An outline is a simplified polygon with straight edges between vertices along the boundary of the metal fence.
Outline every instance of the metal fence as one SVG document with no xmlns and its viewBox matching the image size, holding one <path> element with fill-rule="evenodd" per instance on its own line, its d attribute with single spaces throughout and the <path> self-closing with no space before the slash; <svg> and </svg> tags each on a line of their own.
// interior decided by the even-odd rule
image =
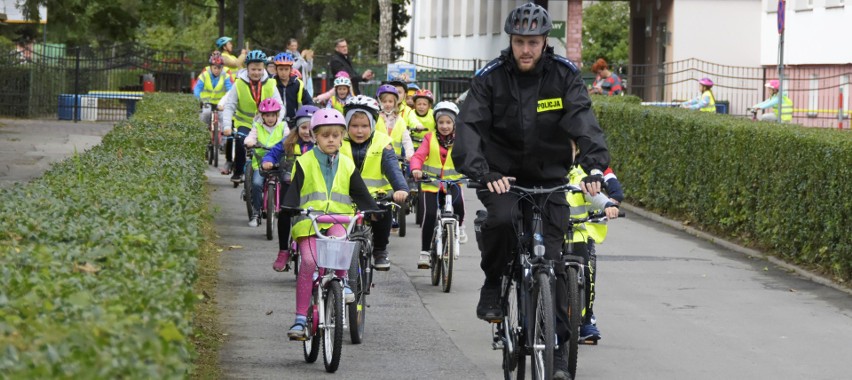
<svg viewBox="0 0 852 380">
<path fill-rule="evenodd" d="M 192 56 L 186 52 L 153 50 L 136 44 L 119 45 L 99 48 L 83 47 L 68 47 L 57 44 L 34 44 L 20 47 L 16 53 L 0 58 L 0 76 L 6 79 L 4 86 L 0 87 L 0 115 L 16 117 L 49 117 L 53 115 L 63 120 L 123 120 L 135 111 L 135 104 L 143 95 L 143 77 L 154 86 L 146 90 L 170 92 L 188 92 L 194 72 L 203 67 L 206 57 Z"/>
</svg>

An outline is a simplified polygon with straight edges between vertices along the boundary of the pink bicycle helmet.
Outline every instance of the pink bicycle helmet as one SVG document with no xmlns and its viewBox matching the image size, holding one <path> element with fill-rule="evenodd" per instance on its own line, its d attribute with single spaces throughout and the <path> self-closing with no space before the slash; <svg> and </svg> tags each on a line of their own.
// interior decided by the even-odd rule
<svg viewBox="0 0 852 380">
<path fill-rule="evenodd" d="M 770 80 L 769 82 L 765 84 L 765 87 L 771 88 L 777 90 L 779 90 L 780 86 L 780 81 L 778 80 Z"/>
<path fill-rule="evenodd" d="M 339 78 L 342 77 L 347 78 L 351 78 L 348 72 L 344 71 L 340 71 L 335 74 L 335 78 Z"/>
<path fill-rule="evenodd" d="M 713 81 L 710 79 L 705 77 L 699 80 L 699 84 L 709 87 L 713 87 L 714 85 Z"/>
<path fill-rule="evenodd" d="M 335 109 L 331 108 L 324 108 L 326 109 L 321 109 L 315 112 L 311 118 L 311 128 L 314 132 L 318 128 L 324 126 L 334 125 L 339 126 L 344 129 L 346 125 L 344 117 L 340 112 Z"/>
<path fill-rule="evenodd" d="M 280 103 L 273 98 L 268 98 L 260 102 L 258 106 L 258 111 L 261 113 L 267 113 L 278 112 L 282 109 Z"/>
<path fill-rule="evenodd" d="M 399 94 L 395 86 L 389 84 L 385 84 L 380 86 L 377 91 L 376 96 L 377 99 L 380 99 L 382 94 L 392 94 L 397 97 L 398 100 L 399 98 Z"/>
</svg>

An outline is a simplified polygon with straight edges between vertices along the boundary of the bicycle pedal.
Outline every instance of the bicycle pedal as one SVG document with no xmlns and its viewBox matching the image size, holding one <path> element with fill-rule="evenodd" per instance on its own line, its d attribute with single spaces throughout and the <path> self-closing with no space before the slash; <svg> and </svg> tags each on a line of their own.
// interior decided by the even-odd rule
<svg viewBox="0 0 852 380">
<path fill-rule="evenodd" d="M 296 337 L 290 337 L 289 340 L 292 341 L 298 341 L 303 342 L 308 340 L 308 338 L 306 337 L 294 338 Z"/>
<path fill-rule="evenodd" d="M 581 339 L 580 341 L 579 339 L 579 344 L 586 345 L 598 345 L 598 339 Z"/>
</svg>

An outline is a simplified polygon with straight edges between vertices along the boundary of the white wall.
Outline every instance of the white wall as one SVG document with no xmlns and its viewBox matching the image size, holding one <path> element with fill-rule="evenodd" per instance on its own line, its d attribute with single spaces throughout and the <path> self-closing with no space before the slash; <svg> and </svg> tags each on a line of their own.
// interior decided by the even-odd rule
<svg viewBox="0 0 852 380">
<path fill-rule="evenodd" d="M 787 0 L 784 54 L 784 63 L 793 65 L 808 64 L 839 64 L 852 63 L 852 51 L 849 47 L 848 40 L 852 33 L 852 1 L 846 0 L 844 7 L 826 9 L 826 2 L 833 3 L 829 0 L 813 0 L 813 10 L 796 11 L 801 0 Z M 777 65 L 779 35 L 777 31 L 777 15 L 775 8 L 778 0 L 762 0 L 764 4 L 761 10 L 761 30 L 762 34 L 760 64 L 765 65 Z M 772 9 L 771 13 L 766 11 Z"/>
<path fill-rule="evenodd" d="M 480 59 L 486 62 L 498 56 L 501 50 L 509 46 L 508 37 L 502 29 L 509 10 L 527 1 L 521 0 L 450 0 L 445 2 L 449 5 L 445 10 L 443 0 L 412 0 L 409 9 L 412 19 L 407 26 L 408 36 L 401 39 L 399 44 L 407 51 L 412 50 L 418 54 L 435 57 L 461 59 Z M 565 20 L 567 16 L 567 2 L 559 1 L 551 1 L 549 7 L 550 14 L 554 20 Z M 556 54 L 565 55 L 565 45 L 552 37 L 548 42 L 555 47 Z M 442 23 L 445 13 L 447 17 L 447 36 L 443 36 Z M 460 22 L 455 26 L 456 11 L 460 12 Z M 480 34 L 482 21 L 485 21 L 485 34 Z M 467 24 L 470 19 L 467 13 L 473 11 L 472 24 Z M 486 17 L 482 18 L 480 13 L 485 6 Z M 407 55 L 400 59 L 408 60 Z M 434 25 L 438 30 L 431 30 Z"/>
<path fill-rule="evenodd" d="M 674 0 L 672 23 L 669 28 L 672 33 L 672 57 L 673 61 L 694 58 L 724 65 L 743 66 L 758 66 L 760 62 L 760 50 L 761 32 L 759 19 L 762 11 L 762 0 Z"/>
</svg>

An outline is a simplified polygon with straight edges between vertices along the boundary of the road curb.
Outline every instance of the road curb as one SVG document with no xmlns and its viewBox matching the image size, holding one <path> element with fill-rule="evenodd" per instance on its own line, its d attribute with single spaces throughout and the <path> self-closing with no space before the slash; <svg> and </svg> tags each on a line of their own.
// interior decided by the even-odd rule
<svg viewBox="0 0 852 380">
<path fill-rule="evenodd" d="M 852 295 L 852 289 L 842 286 L 827 278 L 820 276 L 798 266 L 786 262 L 778 258 L 750 248 L 744 247 L 732 242 L 685 225 L 681 222 L 670 219 L 657 214 L 623 202 L 620 206 L 625 210 L 631 213 L 681 231 L 720 246 L 724 248 L 747 256 L 766 260 L 775 265 L 795 273 L 804 278 L 821 285 L 829 287 L 843 292 Z"/>
</svg>

